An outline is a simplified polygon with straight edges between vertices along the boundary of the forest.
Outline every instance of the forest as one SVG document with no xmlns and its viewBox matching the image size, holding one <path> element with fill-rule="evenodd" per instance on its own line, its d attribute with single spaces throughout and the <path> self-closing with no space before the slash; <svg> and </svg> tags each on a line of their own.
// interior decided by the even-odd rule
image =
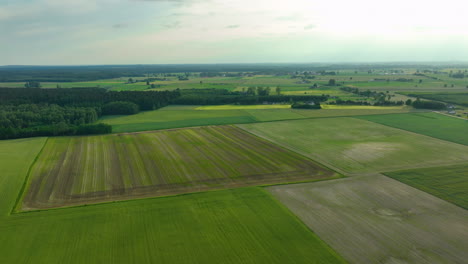
<svg viewBox="0 0 468 264">
<path fill-rule="evenodd" d="M 134 114 L 141 110 L 153 110 L 168 105 L 170 101 L 181 94 L 177 91 L 165 91 L 161 92 L 153 91 L 128 91 L 118 92 L 95 88 L 50 89 L 30 88 L 19 89 L 9 88 L 0 88 L 0 139 L 6 139 L 41 136 L 77 135 L 92 134 L 104 134 L 112 132 L 112 126 L 105 124 L 99 124 L 95 123 L 101 115 Z"/>
</svg>

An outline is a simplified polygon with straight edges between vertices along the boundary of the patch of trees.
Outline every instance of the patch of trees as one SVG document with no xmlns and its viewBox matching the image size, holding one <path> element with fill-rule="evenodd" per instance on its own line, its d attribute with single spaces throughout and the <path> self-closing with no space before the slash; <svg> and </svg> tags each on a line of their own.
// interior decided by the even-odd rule
<svg viewBox="0 0 468 264">
<path fill-rule="evenodd" d="M 413 82 L 414 80 L 415 79 L 403 78 L 397 78 L 399 79 L 395 79 L 395 81 L 402 82 Z"/>
<path fill-rule="evenodd" d="M 411 103 L 414 108 L 420 109 L 424 109 L 441 110 L 446 109 L 446 105 L 444 103 L 432 101 L 423 101 L 418 99 Z"/>
<path fill-rule="evenodd" d="M 337 99 L 337 100 L 330 102 L 327 104 L 336 105 L 372 105 L 372 104 L 366 101 L 362 101 L 346 100 Z"/>
<path fill-rule="evenodd" d="M 461 78 L 459 79 L 465 78 L 465 73 L 460 71 L 459 72 L 450 74 L 449 76 L 453 78 Z"/>
<path fill-rule="evenodd" d="M 173 104 L 190 105 L 211 105 L 234 104 L 250 105 L 254 104 L 271 103 L 283 103 L 301 101 L 307 101 L 322 102 L 327 100 L 328 96 L 324 95 L 320 96 L 304 95 L 288 95 L 288 96 L 279 94 L 273 95 L 269 95 L 269 89 L 262 87 L 260 94 L 256 88 L 252 87 L 242 92 L 233 92 L 223 89 L 203 89 L 181 90 L 182 95 L 172 101 Z"/>
<path fill-rule="evenodd" d="M 27 88 L 41 88 L 41 86 L 40 82 L 36 81 L 28 81 L 30 82 L 26 82 L 24 86 Z"/>
<path fill-rule="evenodd" d="M 371 98 L 371 97 L 377 100 L 379 98 L 387 96 L 384 94 L 386 93 L 380 92 L 367 90 L 365 91 L 361 91 L 357 88 L 351 87 L 341 87 L 340 90 L 352 93 L 357 95 Z"/>
<path fill-rule="evenodd" d="M 319 102 L 296 102 L 291 105 L 291 108 L 300 109 L 321 109 L 321 106 Z"/>
<path fill-rule="evenodd" d="M 418 73 L 414 73 L 413 75 L 418 76 L 422 76 L 430 79 L 437 80 L 439 79 L 436 77 L 425 75 L 427 74 L 420 73 L 416 72 Z M 434 73 L 439 73 L 438 71 L 434 71 Z M 428 71 L 423 71 L 426 72 Z"/>
<path fill-rule="evenodd" d="M 153 110 L 168 105 L 170 101 L 180 96 L 180 91 L 174 91 L 106 91 L 105 89 L 95 88 L 43 89 L 31 88 L 17 89 L 19 88 L 0 88 L 0 104 L 4 105 L 7 104 L 15 105 L 22 104 L 56 104 L 62 106 L 72 106 L 101 107 L 105 104 L 110 102 L 121 101 L 131 102 L 137 105 L 140 110 Z"/>
<path fill-rule="evenodd" d="M 102 108 L 102 114 L 105 115 L 130 115 L 135 114 L 139 112 L 139 108 L 137 104 L 131 102 L 121 101 L 114 101 L 116 102 L 111 102 L 103 105 Z"/>
<path fill-rule="evenodd" d="M 169 104 L 171 100 L 181 95 L 179 91 L 173 91 L 155 92 L 131 91 L 117 92 L 94 88 L 65 89 L 17 88 L 0 88 L 0 139 L 6 139 L 39 136 L 77 135 L 110 133 L 112 130 L 111 126 L 103 124 L 94 124 L 102 114 L 136 114 L 140 109 L 145 110 L 155 109 Z"/>
<path fill-rule="evenodd" d="M 98 112 L 96 108 L 92 107 L 62 107 L 57 105 L 41 104 L 22 104 L 20 105 L 0 105 L 0 139 L 7 139 L 27 137 L 42 136 L 76 135 L 89 134 L 111 133 L 111 126 L 102 124 L 89 124 L 96 122 L 98 118 Z"/>
<path fill-rule="evenodd" d="M 316 72 L 321 75 L 333 75 L 331 76 L 337 75 L 337 72 L 333 71 L 327 71 L 324 70 Z"/>
</svg>

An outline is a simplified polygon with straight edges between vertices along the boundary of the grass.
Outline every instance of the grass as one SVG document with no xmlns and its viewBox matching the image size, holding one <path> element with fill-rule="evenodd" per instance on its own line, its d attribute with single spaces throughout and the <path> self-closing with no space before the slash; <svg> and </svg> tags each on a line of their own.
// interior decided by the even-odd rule
<svg viewBox="0 0 468 264">
<path fill-rule="evenodd" d="M 156 199 L 149 199 L 119 203 L 13 215 L 8 218 L 0 220 L 0 246 L 2 250 L 0 262 L 5 263 L 241 263 L 345 263 L 338 255 L 285 209 L 277 204 L 269 195 L 259 188 L 244 188 L 234 190 L 220 191 Z"/>
<path fill-rule="evenodd" d="M 100 121 L 109 124 L 113 126 L 113 132 L 131 132 L 153 130 L 174 128 L 211 125 L 218 125 L 238 123 L 247 123 L 256 122 L 256 119 L 243 110 L 209 110 L 204 111 L 200 110 L 194 110 L 193 107 L 189 106 L 185 109 L 180 106 L 171 106 L 159 110 L 143 112 L 135 115 L 125 116 L 106 117 Z"/>
<path fill-rule="evenodd" d="M 345 263 L 340 257 L 286 209 L 280 205 L 263 189 L 256 187 L 234 189 L 160 198 L 146 199 L 27 213 L 10 213 L 23 184 L 28 169 L 45 142 L 45 137 L 32 139 L 10 140 L 0 142 L 0 183 L 0 246 L 1 250 L 0 263 L 199 263 Z"/>
<path fill-rule="evenodd" d="M 254 134 L 272 141 L 287 148 L 291 149 L 338 170 L 350 173 L 357 173 L 378 172 L 428 166 L 439 166 L 460 163 L 466 163 L 468 159 L 468 147 L 429 137 L 415 134 L 385 126 L 368 121 L 354 118 L 324 118 L 315 119 L 275 122 L 237 125 Z"/>
<path fill-rule="evenodd" d="M 31 171 L 30 184 L 24 198 L 23 209 L 29 210 L 141 197 L 170 195 L 191 192 L 256 185 L 325 179 L 336 176 L 335 172 L 328 170 L 301 156 L 265 141 L 232 126 L 219 126 L 190 129 L 166 130 L 151 133 L 125 134 L 79 137 L 62 137 L 50 138 Z"/>
<path fill-rule="evenodd" d="M 298 109 L 290 109 L 288 105 L 266 105 L 244 106 L 183 106 L 175 105 L 162 108 L 158 110 L 142 112 L 134 115 L 124 116 L 104 116 L 98 121 L 112 125 L 114 133 L 144 131 L 187 127 L 213 125 L 238 124 L 273 121 L 280 120 L 343 116 L 366 115 L 377 114 L 400 113 L 415 111 L 411 108 L 391 108 L 379 107 L 368 109 L 351 109 L 347 108 L 335 109 L 310 110 Z M 275 109 L 277 107 L 284 107 L 288 109 L 281 108 Z M 266 106 L 268 109 L 261 109 Z"/>
<path fill-rule="evenodd" d="M 276 105 L 221 105 L 205 106 L 201 106 L 194 109 L 199 110 L 230 110 L 247 109 L 245 110 L 254 109 L 288 109 L 292 107 L 289 105 L 274 104 Z"/>
<path fill-rule="evenodd" d="M 46 138 L 26 138 L 28 139 L 8 140 L 0 140 L 0 166 L 1 170 L 0 177 L 0 217 L 3 216 L 8 215 L 15 205 L 16 199 L 18 197 L 18 193 L 22 187 L 27 173 L 30 166 L 33 162 L 38 153 L 46 142 Z"/>
<path fill-rule="evenodd" d="M 343 107 L 343 108 L 337 107 L 339 108 L 331 109 L 310 110 L 298 109 L 294 109 L 293 112 L 304 116 L 310 118 L 333 117 L 355 116 L 366 115 L 381 115 L 395 113 L 405 113 L 409 112 L 418 111 L 411 108 L 371 108 L 365 109 L 347 108 Z"/>
<path fill-rule="evenodd" d="M 466 246 L 468 242 L 468 230 L 467 225 L 468 211 L 401 183 L 380 175 L 370 175 L 353 177 L 330 181 L 290 185 L 274 186 L 267 189 L 278 199 L 283 203 L 307 225 L 350 263 L 464 263 L 468 257 Z"/>
<path fill-rule="evenodd" d="M 461 144 L 468 145 L 468 121 L 461 119 L 435 113 L 414 113 L 410 114 L 403 114 L 372 116 L 360 116 L 359 118 L 385 125 L 414 132 L 441 139 L 450 141 Z"/>
<path fill-rule="evenodd" d="M 401 106 L 379 106 L 361 105 L 322 105 L 322 109 L 338 109 L 343 110 L 360 109 L 364 109 L 377 110 L 404 109 L 409 107 Z"/>
<path fill-rule="evenodd" d="M 0 141 L 0 180 L 0 246 L 1 250 L 0 263 L 199 263 L 344 263 L 343 259 L 261 188 L 255 187 L 201 193 L 154 199 L 146 199 L 36 212 L 9 214 L 15 202 L 26 176 L 26 172 L 45 142 L 45 137 L 32 139 L 10 140 Z"/>
<path fill-rule="evenodd" d="M 426 192 L 457 205 L 468 210 L 468 165 L 466 165 L 431 168 L 426 168 L 411 170 L 399 171 L 386 173 L 386 175 L 397 180 Z"/>
</svg>

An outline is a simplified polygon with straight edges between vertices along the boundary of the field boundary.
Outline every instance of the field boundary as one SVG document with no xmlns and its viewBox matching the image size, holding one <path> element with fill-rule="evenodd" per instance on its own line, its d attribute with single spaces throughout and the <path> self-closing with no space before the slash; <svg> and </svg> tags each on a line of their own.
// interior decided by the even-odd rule
<svg viewBox="0 0 468 264">
<path fill-rule="evenodd" d="M 222 188 L 210 189 L 202 191 L 197 191 L 174 194 L 164 195 L 159 196 L 137 197 L 129 199 L 115 200 L 87 203 L 74 205 L 55 207 L 41 209 L 23 210 L 16 210 L 9 215 L 18 215 L 32 213 L 37 213 L 47 211 L 63 210 L 68 209 L 84 207 L 96 206 L 100 206 L 108 204 L 121 203 L 127 203 L 145 200 L 160 199 L 182 196 L 189 195 L 199 194 L 213 192 L 217 192 L 240 189 L 247 188 L 258 188 L 262 189 L 275 186 L 288 185 L 292 185 L 325 181 L 330 181 L 344 179 L 349 177 L 341 174 L 328 178 L 305 180 L 301 181 L 289 182 L 273 184 L 263 184 L 247 186 L 236 187 Z"/>
<path fill-rule="evenodd" d="M 33 167 L 36 163 L 43 151 L 49 139 L 49 137 L 47 137 L 43 145 L 38 153 L 29 167 L 22 186 L 18 195 L 16 199 L 15 203 L 10 212 L 10 215 L 14 214 L 18 212 L 18 205 L 22 203 L 24 196 L 26 190 L 29 186 L 31 172 Z"/>
<path fill-rule="evenodd" d="M 308 156 L 301 152 L 297 150 L 281 144 L 277 142 L 270 140 L 267 138 L 260 135 L 258 135 L 250 131 L 244 129 L 235 124 L 232 126 L 235 126 L 252 135 L 266 141 L 278 146 L 279 147 L 284 148 L 293 152 L 305 158 L 317 163 L 322 166 L 335 172 L 346 177 L 349 176 L 353 176 L 353 174 L 344 171 L 326 162 L 321 161 L 321 159 L 317 159 L 315 158 L 316 156 L 314 154 L 314 158 Z M 284 121 L 291 121 L 289 120 L 281 120 Z M 300 120 L 305 120 L 303 119 L 297 119 Z M 277 122 L 275 121 L 270 121 L 273 122 Z M 360 175 L 363 173 L 359 174 Z"/>
<path fill-rule="evenodd" d="M 366 114 L 358 115 L 322 116 L 314 117 L 310 117 L 297 113 L 304 118 L 291 118 L 272 120 L 263 121 L 259 120 L 254 116 L 250 113 L 247 112 L 248 116 L 253 118 L 253 122 L 219 124 L 198 125 L 194 126 L 184 126 L 169 128 L 156 129 L 137 131 L 123 132 L 125 131 L 119 132 L 113 132 L 107 135 L 118 134 L 127 134 L 142 133 L 154 131 L 168 130 L 190 128 L 195 128 L 211 126 L 219 126 L 238 125 L 247 124 L 266 123 L 287 121 L 302 120 L 320 119 L 335 118 L 343 118 L 350 117 L 350 118 L 362 116 L 386 115 L 404 114 L 419 113 L 426 113 L 431 111 L 420 110 L 422 111 L 413 112 L 393 113 Z M 130 124 L 151 124 L 149 123 L 127 123 Z M 198 111 L 204 111 L 203 109 Z M 205 111 L 211 111 L 210 109 Z M 333 110 L 335 109 L 330 109 Z M 310 110 L 313 111 L 315 110 Z M 120 125 L 122 124 L 117 124 Z"/>
<path fill-rule="evenodd" d="M 135 200 L 151 198 L 168 197 L 192 193 L 202 193 L 207 191 L 233 189 L 241 188 L 249 186 L 264 187 L 279 185 L 303 183 L 341 178 L 345 177 L 345 175 L 314 160 L 295 151 L 290 150 L 281 146 L 276 143 L 253 134 L 238 127 L 233 125 L 223 125 L 226 127 L 237 130 L 245 136 L 250 135 L 255 142 L 259 142 L 262 145 L 269 145 L 276 149 L 280 150 L 294 156 L 312 166 L 316 169 L 312 171 L 307 170 L 303 172 L 304 176 L 299 177 L 291 176 L 283 179 L 274 177 L 270 180 L 250 180 L 244 181 L 240 179 L 232 184 L 222 184 L 218 186 L 199 186 L 195 183 L 194 188 L 180 188 L 155 191 L 150 190 L 152 186 L 146 186 L 150 189 L 146 191 L 133 193 L 129 192 L 122 196 L 118 195 L 104 196 L 98 199 L 69 201 L 68 204 L 57 204 L 52 207 L 48 207 L 24 206 L 24 201 L 30 187 L 34 166 L 44 153 L 45 144 L 29 169 L 26 182 L 25 182 L 12 213 L 17 213 L 73 207 L 87 206 L 97 204 L 111 203 L 119 201 Z M 128 134 L 136 134 L 153 133 L 155 132 L 141 131 L 143 132 L 127 133 Z M 187 130 L 187 128 L 176 128 L 170 130 Z M 263 154 L 269 160 L 268 152 Z M 288 175 L 294 171 L 289 171 L 286 174 Z M 317 170 L 321 173 L 316 173 L 315 170 Z M 211 126 L 215 128 L 220 126 Z M 203 183 L 202 179 L 200 182 Z"/>
<path fill-rule="evenodd" d="M 267 186 L 265 187 L 256 187 L 260 189 L 260 191 L 264 193 L 278 205 L 282 211 L 283 211 L 287 214 L 293 219 L 303 228 L 317 237 L 318 237 L 320 242 L 334 255 L 341 261 L 344 263 L 348 263 L 348 261 L 343 257 L 330 245 L 324 240 L 308 226 L 299 218 L 299 216 L 292 212 L 285 204 L 280 201 L 270 192 L 265 189 Z"/>
</svg>

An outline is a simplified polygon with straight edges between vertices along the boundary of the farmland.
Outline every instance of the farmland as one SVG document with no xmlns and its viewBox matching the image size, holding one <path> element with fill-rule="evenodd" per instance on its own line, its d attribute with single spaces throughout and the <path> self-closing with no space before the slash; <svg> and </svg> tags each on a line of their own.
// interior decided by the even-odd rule
<svg viewBox="0 0 468 264">
<path fill-rule="evenodd" d="M 465 263 L 467 259 L 468 215 L 468 160 L 467 121 L 413 107 L 408 99 L 420 98 L 461 103 L 466 97 L 467 78 L 454 79 L 449 72 L 459 69 L 395 67 L 393 63 L 370 69 L 371 65 L 319 65 L 314 67 L 305 65 L 161 65 L 74 67 L 53 66 L 47 75 L 47 68 L 14 66 L 11 75 L 0 67 L 1 87 L 10 87 L 0 101 L 0 134 L 40 137 L 0 141 L 0 263 L 386 263 Z M 321 104 L 322 109 L 300 109 L 291 107 L 312 105 L 312 101 Z M 245 71 L 231 72 L 225 68 L 248 67 Z M 76 87 L 98 87 L 103 89 L 67 89 Z M 455 106 L 458 114 L 464 113 L 463 107 Z"/>
<path fill-rule="evenodd" d="M 466 249 L 468 242 L 468 211 L 453 205 L 428 194 L 386 177 L 377 175 L 369 175 L 309 184 L 301 184 L 271 187 L 267 189 L 291 210 L 322 239 L 332 247 L 350 263 L 425 263 L 429 264 L 444 263 L 465 263 L 468 256 Z"/>
<path fill-rule="evenodd" d="M 381 124 L 418 133 L 437 138 L 450 141 L 461 144 L 468 145 L 468 121 L 435 113 L 412 113 L 410 114 L 380 115 L 378 116 L 360 116 L 358 118 L 367 120 Z"/>
<path fill-rule="evenodd" d="M 0 141 L 0 167 L 2 171 L 0 175 L 0 234 L 0 263 L 190 263 L 346 263 L 337 254 L 291 214 L 281 206 L 267 193 L 258 187 L 242 188 L 152 199 L 146 199 L 27 213 L 10 213 L 20 192 L 29 167 L 45 143 L 47 138 L 28 139 Z"/>
<path fill-rule="evenodd" d="M 335 177 L 335 173 L 299 155 L 281 148 L 231 126 L 168 130 L 151 133 L 129 134 L 121 134 L 102 136 L 50 138 L 31 171 L 31 182 L 25 196 L 23 209 L 47 208 L 68 205 L 151 196 L 157 196 L 241 186 L 303 181 Z"/>
<path fill-rule="evenodd" d="M 290 105 L 279 105 L 213 106 L 178 106 L 174 105 L 165 107 L 159 110 L 142 112 L 134 115 L 122 116 L 104 116 L 98 121 L 111 125 L 115 133 L 128 132 L 133 132 L 186 127 L 213 125 L 238 124 L 282 120 L 341 116 L 370 115 L 378 114 L 401 113 L 416 111 L 410 108 L 392 107 L 373 107 L 369 108 L 349 107 L 334 107 L 334 109 L 311 110 L 297 109 L 290 109 Z"/>
<path fill-rule="evenodd" d="M 386 175 L 397 180 L 414 187 L 455 204 L 463 208 L 468 209 L 468 192 L 466 191 L 468 188 L 468 165 L 464 164 L 464 165 L 442 167 L 430 168 L 426 168 L 410 170 L 391 172 L 386 173 Z"/>
<path fill-rule="evenodd" d="M 238 125 L 238 126 L 254 134 L 272 141 L 287 148 L 291 149 L 320 162 L 336 169 L 350 173 L 360 173 L 389 171 L 407 168 L 447 165 L 468 162 L 468 147 L 396 129 L 356 118 L 323 118 L 319 119 L 300 120 Z"/>
</svg>

